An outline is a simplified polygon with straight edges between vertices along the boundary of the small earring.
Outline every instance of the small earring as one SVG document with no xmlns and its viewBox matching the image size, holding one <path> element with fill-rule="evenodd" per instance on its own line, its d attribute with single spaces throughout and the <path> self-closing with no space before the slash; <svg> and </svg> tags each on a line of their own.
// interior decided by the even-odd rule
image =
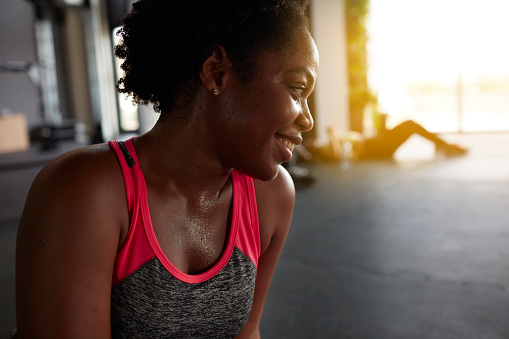
<svg viewBox="0 0 509 339">
<path fill-rule="evenodd" d="M 217 96 L 221 93 L 219 89 L 215 88 L 214 90 L 213 88 L 213 95 Z"/>
</svg>

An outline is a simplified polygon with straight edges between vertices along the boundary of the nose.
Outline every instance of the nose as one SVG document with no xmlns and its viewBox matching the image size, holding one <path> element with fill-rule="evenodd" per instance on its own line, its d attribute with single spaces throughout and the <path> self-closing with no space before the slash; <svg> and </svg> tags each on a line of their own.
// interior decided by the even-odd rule
<svg viewBox="0 0 509 339">
<path fill-rule="evenodd" d="M 302 113 L 297 117 L 296 124 L 301 128 L 302 132 L 305 132 L 311 130 L 314 125 L 314 121 L 309 109 L 307 102 L 307 100 L 305 100 L 302 105 Z"/>
</svg>

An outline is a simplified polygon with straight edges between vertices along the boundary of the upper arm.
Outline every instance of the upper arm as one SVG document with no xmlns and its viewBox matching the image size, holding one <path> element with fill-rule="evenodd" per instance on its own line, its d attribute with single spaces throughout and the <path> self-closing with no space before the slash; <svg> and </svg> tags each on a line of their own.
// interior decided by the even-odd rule
<svg viewBox="0 0 509 339">
<path fill-rule="evenodd" d="M 243 331 L 239 334 L 239 338 L 255 338 L 258 333 L 258 328 L 261 318 L 265 301 L 276 265 L 281 252 L 289 230 L 295 198 L 295 190 L 292 179 L 286 170 L 280 165 L 280 172 L 275 180 L 268 182 L 255 181 L 256 195 L 260 225 L 261 255 L 258 262 L 258 269 L 255 288 L 255 293 L 251 313 L 248 322 Z"/>
<path fill-rule="evenodd" d="M 112 176 L 107 181 L 100 174 L 105 172 L 104 165 L 91 163 L 88 155 L 66 156 L 51 163 L 43 169 L 34 182 L 28 196 L 18 230 L 16 250 L 16 294 L 18 337 L 106 338 L 110 336 L 110 300 L 112 271 L 119 240 L 121 220 L 113 209 L 119 207 L 110 199 L 123 179 Z"/>
<path fill-rule="evenodd" d="M 282 247 L 290 226 L 295 199 L 295 188 L 292 178 L 284 167 L 280 166 L 280 170 L 278 176 L 272 181 L 267 182 L 255 181 L 256 196 L 260 226 L 261 254 L 265 253 L 268 248 L 279 242 Z"/>
</svg>

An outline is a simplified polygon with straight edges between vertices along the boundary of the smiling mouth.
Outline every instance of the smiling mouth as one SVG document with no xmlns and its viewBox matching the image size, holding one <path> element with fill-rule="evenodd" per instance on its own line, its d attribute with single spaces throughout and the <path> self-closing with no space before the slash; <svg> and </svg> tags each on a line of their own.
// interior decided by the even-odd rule
<svg viewBox="0 0 509 339">
<path fill-rule="evenodd" d="M 279 137 L 279 139 L 283 145 L 287 148 L 292 152 L 293 152 L 295 144 L 291 141 L 290 140 L 285 138 Z"/>
</svg>

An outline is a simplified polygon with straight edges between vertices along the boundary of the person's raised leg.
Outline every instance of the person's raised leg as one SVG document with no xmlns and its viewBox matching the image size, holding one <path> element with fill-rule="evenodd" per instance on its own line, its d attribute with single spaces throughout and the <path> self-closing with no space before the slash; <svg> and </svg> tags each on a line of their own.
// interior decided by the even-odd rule
<svg viewBox="0 0 509 339">
<path fill-rule="evenodd" d="M 393 151 L 396 151 L 408 138 L 414 134 L 417 134 L 431 141 L 435 144 L 437 150 L 446 152 L 449 155 L 465 154 L 467 150 L 457 145 L 450 144 L 441 138 L 436 134 L 429 131 L 419 124 L 411 120 L 408 120 L 390 130 L 387 130 L 384 135 L 385 142 L 392 147 Z"/>
<path fill-rule="evenodd" d="M 416 133 L 428 138 L 433 136 L 427 131 L 421 126 L 414 122 L 409 120 L 402 123 L 391 129 L 387 129 L 379 134 L 375 137 L 370 139 L 368 143 L 372 156 L 387 156 L 391 155 L 411 136 Z M 429 135 L 425 133 L 428 132 Z"/>
</svg>

